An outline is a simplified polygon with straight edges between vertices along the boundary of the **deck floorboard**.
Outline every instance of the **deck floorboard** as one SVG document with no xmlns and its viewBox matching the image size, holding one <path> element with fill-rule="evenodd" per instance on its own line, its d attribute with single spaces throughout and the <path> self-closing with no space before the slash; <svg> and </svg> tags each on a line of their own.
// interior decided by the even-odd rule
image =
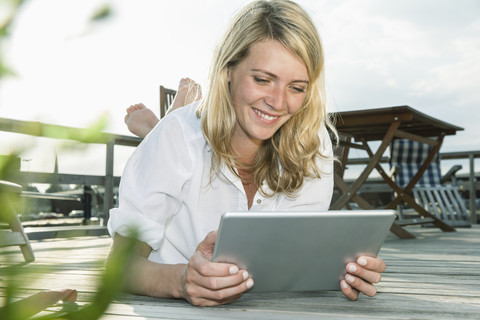
<svg viewBox="0 0 480 320">
<path fill-rule="evenodd" d="M 373 299 L 363 296 L 356 302 L 348 301 L 339 291 L 286 293 L 247 293 L 238 301 L 229 305 L 212 308 L 196 308 L 181 300 L 159 299 L 128 294 L 120 294 L 109 307 L 101 319 L 123 319 L 127 320 L 146 319 L 480 319 L 480 227 L 476 225 L 472 228 L 459 229 L 455 232 L 442 232 L 437 229 L 414 227 L 407 229 L 418 237 L 411 240 L 401 240 L 390 234 L 379 254 L 386 262 L 388 266 L 381 283 L 377 285 L 379 293 Z M 19 282 L 18 298 L 26 297 L 40 291 L 58 288 L 72 288 L 78 291 L 77 304 L 86 305 L 92 301 L 112 240 L 107 236 L 95 236 L 31 241 L 37 259 L 34 263 L 17 267 L 26 270 Z M 0 249 L 0 305 L 4 301 L 6 280 L 5 269 L 22 261 L 21 252 L 14 247 Z M 43 313 L 58 311 L 62 306 L 53 306 Z"/>
</svg>

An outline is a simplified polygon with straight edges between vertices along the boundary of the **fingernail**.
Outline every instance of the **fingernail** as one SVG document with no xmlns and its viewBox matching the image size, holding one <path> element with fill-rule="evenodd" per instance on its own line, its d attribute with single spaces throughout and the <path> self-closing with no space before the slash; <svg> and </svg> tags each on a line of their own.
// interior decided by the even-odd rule
<svg viewBox="0 0 480 320">
<path fill-rule="evenodd" d="M 244 271 L 246 272 L 243 272 L 243 280 L 246 280 L 248 277 L 248 272 Z"/>
<path fill-rule="evenodd" d="M 248 289 L 252 288 L 254 283 L 252 279 L 249 279 L 246 283 L 246 285 Z"/>
<path fill-rule="evenodd" d="M 343 289 L 347 289 L 348 288 L 348 284 L 343 280 L 341 282 L 341 286 Z"/>
<path fill-rule="evenodd" d="M 351 272 L 355 272 L 357 271 L 357 267 L 353 264 L 352 264 L 348 266 L 348 271 Z"/>
<path fill-rule="evenodd" d="M 364 266 L 368 263 L 367 262 L 365 258 L 359 258 L 357 261 L 358 264 L 362 266 Z"/>
<path fill-rule="evenodd" d="M 239 270 L 237 266 L 231 266 L 229 269 L 230 274 L 233 274 L 231 275 L 238 273 Z"/>
<path fill-rule="evenodd" d="M 354 281 L 354 277 L 350 275 L 347 275 L 346 278 L 347 281 L 351 283 L 355 282 Z"/>
</svg>

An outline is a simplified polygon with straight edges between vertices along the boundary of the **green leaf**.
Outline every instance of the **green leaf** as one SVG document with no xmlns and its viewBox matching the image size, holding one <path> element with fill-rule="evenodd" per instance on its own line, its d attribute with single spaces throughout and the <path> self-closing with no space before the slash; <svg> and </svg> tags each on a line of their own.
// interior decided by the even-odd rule
<svg viewBox="0 0 480 320">
<path fill-rule="evenodd" d="M 104 6 L 95 11 L 93 15 L 90 18 L 90 20 L 95 22 L 107 19 L 108 18 L 112 15 L 112 9 L 110 5 L 104 5 Z"/>
</svg>

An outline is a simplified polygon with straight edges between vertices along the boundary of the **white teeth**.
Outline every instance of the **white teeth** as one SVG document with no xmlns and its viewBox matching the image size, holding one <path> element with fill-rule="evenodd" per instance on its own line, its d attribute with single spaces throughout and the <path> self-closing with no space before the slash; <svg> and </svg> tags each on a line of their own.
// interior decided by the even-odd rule
<svg viewBox="0 0 480 320">
<path fill-rule="evenodd" d="M 275 119 L 279 117 L 273 116 L 269 116 L 265 114 L 254 108 L 252 109 L 261 117 L 265 119 L 270 121 Z"/>
</svg>

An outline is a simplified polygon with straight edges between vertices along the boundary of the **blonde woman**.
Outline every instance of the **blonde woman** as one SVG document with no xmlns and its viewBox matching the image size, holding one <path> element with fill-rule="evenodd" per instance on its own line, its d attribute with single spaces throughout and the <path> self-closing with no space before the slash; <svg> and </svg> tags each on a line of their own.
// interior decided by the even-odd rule
<svg viewBox="0 0 480 320">
<path fill-rule="evenodd" d="M 296 3 L 287 0 L 255 1 L 247 5 L 236 17 L 215 51 L 210 72 L 208 90 L 201 101 L 179 109 L 161 121 L 144 140 L 129 160 L 122 177 L 118 209 L 112 209 L 108 227 L 114 239 L 113 251 L 124 242 L 131 228 L 138 231 L 138 251 L 129 268 L 127 288 L 134 293 L 158 297 L 183 298 L 194 305 L 209 306 L 232 302 L 255 284 L 247 270 L 241 270 L 235 265 L 211 261 L 218 226 L 221 214 L 226 211 L 275 211 L 328 210 L 333 190 L 333 155 L 327 127 L 334 131 L 327 116 L 325 98 L 323 50 L 317 31 L 308 15 Z M 386 264 L 379 258 L 362 257 L 346 266 L 349 273 L 338 285 L 349 299 L 356 300 L 360 291 L 369 296 L 375 295 L 376 290 L 372 283 L 378 282 Z"/>
</svg>

